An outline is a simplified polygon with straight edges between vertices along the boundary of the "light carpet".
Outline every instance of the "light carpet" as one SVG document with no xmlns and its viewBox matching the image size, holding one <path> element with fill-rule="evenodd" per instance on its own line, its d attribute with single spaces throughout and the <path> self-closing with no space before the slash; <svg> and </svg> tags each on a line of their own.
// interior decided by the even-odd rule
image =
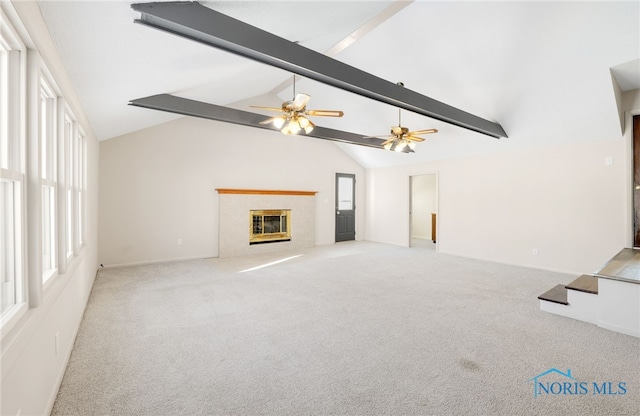
<svg viewBox="0 0 640 416">
<path fill-rule="evenodd" d="M 427 248 L 404 248 L 364 242 L 348 242 L 293 252 L 222 259 L 211 259 L 100 270 L 52 414 L 57 415 L 583 415 L 640 415 L 640 340 L 585 323 L 541 312 L 536 296 L 556 284 L 570 282 L 574 276 L 444 255 Z M 575 380 L 588 383 L 625 382 L 626 394 L 551 394 L 535 397 L 531 378 L 551 368 L 570 369 Z M 551 374 L 548 381 L 564 381 Z"/>
</svg>

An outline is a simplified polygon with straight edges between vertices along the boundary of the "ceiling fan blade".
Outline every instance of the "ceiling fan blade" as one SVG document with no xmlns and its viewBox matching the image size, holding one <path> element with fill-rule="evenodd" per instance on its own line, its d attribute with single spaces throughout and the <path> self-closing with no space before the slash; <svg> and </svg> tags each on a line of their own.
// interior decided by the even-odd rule
<svg viewBox="0 0 640 416">
<path fill-rule="evenodd" d="M 436 133 L 439 131 L 436 129 L 428 129 L 424 130 L 414 131 L 407 133 L 409 135 L 420 135 L 425 134 Z"/>
<path fill-rule="evenodd" d="M 425 140 L 425 139 L 420 137 L 409 135 L 405 136 L 405 139 L 414 141 L 418 142 L 421 142 Z"/>
<path fill-rule="evenodd" d="M 290 105 L 293 110 L 300 111 L 305 107 L 307 103 L 311 98 L 309 95 L 300 93 L 296 95 L 295 99 L 292 101 Z"/>
<path fill-rule="evenodd" d="M 253 106 L 253 105 L 249 107 L 253 108 L 262 109 L 266 110 L 283 112 L 285 111 L 281 108 L 270 107 L 260 106 Z"/>
<path fill-rule="evenodd" d="M 392 143 L 397 139 L 393 138 L 391 138 L 385 141 L 386 142 L 381 143 L 381 147 L 382 145 L 383 147 L 388 144 L 391 143 Z"/>
<path fill-rule="evenodd" d="M 343 117 L 344 114 L 343 111 L 335 110 L 308 110 L 307 109 L 306 114 L 310 116 L 317 116 L 336 117 Z"/>
<path fill-rule="evenodd" d="M 397 137 L 393 135 L 381 135 L 379 136 L 367 136 L 363 138 L 390 138 L 394 139 Z"/>
</svg>

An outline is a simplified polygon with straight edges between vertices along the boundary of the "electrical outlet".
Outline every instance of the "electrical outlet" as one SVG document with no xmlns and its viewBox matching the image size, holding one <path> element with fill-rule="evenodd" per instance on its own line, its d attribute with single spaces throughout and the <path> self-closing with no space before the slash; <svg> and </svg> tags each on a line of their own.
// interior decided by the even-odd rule
<svg viewBox="0 0 640 416">
<path fill-rule="evenodd" d="M 609 166 L 613 165 L 613 158 L 612 156 L 608 156 L 606 157 L 605 158 L 605 165 Z"/>
<path fill-rule="evenodd" d="M 182 240 L 183 239 L 179 238 L 177 240 L 177 245 L 180 246 L 182 245 Z"/>
<path fill-rule="evenodd" d="M 532 255 L 537 256 L 538 254 L 538 249 L 536 248 L 535 247 L 532 251 Z"/>
</svg>

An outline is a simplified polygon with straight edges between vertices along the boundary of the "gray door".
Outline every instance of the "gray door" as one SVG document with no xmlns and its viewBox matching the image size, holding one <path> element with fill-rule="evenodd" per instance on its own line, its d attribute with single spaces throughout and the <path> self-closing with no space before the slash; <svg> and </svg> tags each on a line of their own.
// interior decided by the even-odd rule
<svg viewBox="0 0 640 416">
<path fill-rule="evenodd" d="M 355 174 L 350 174 L 336 173 L 336 188 L 335 205 L 336 209 L 335 232 L 335 242 L 344 241 L 355 240 Z"/>
</svg>

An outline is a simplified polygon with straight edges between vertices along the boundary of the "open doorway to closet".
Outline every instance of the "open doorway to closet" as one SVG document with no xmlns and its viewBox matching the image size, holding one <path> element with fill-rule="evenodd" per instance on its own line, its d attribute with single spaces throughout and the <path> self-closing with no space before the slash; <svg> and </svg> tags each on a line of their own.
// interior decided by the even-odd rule
<svg viewBox="0 0 640 416">
<path fill-rule="evenodd" d="M 425 174 L 410 176 L 410 247 L 423 247 L 435 250 L 438 236 L 437 221 L 437 174 Z"/>
</svg>

